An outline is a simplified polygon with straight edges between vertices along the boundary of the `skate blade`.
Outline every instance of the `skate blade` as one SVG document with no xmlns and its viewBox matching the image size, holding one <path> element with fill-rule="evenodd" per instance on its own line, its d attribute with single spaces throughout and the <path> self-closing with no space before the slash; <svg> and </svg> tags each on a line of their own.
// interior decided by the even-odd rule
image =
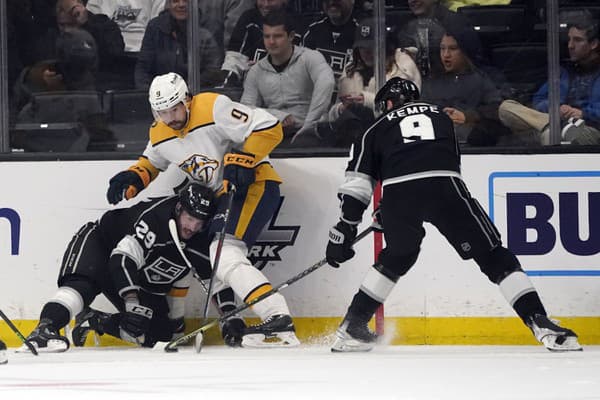
<svg viewBox="0 0 600 400">
<path fill-rule="evenodd" d="M 362 342 L 352 339 L 344 339 L 338 337 L 335 341 L 331 348 L 331 352 L 366 352 L 371 351 L 374 347 L 374 343 L 366 343 Z"/>
<path fill-rule="evenodd" d="M 35 348 L 39 353 L 59 353 L 64 352 L 68 350 L 68 347 L 63 340 L 49 340 L 46 347 L 38 347 L 37 342 L 30 342 Z M 16 353 L 31 353 L 31 350 L 24 344 L 15 350 Z"/>
<path fill-rule="evenodd" d="M 564 341 L 559 344 L 556 342 L 559 337 L 551 335 L 546 335 L 542 340 L 542 342 L 546 348 L 550 351 L 555 352 L 582 351 L 583 350 L 582 346 L 578 343 L 577 337 L 572 336 L 566 337 Z"/>
<path fill-rule="evenodd" d="M 293 332 L 281 332 L 272 335 L 258 334 L 248 334 L 243 336 L 242 343 L 242 347 L 251 348 L 267 348 L 290 347 L 296 347 L 300 345 L 300 342 Z"/>
</svg>

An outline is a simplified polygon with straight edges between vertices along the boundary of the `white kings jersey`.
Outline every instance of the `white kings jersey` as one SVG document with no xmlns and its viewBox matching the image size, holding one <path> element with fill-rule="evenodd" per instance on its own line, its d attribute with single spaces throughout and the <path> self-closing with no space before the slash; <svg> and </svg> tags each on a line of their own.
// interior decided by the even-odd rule
<svg viewBox="0 0 600 400">
<path fill-rule="evenodd" d="M 254 154 L 256 158 L 256 181 L 273 180 L 281 183 L 281 179 L 269 162 L 268 155 L 281 141 L 283 135 L 281 125 L 277 119 L 263 109 L 252 109 L 245 105 L 231 101 L 228 97 L 214 93 L 202 93 L 195 96 L 189 104 L 189 119 L 187 125 L 181 130 L 174 130 L 162 122 L 156 121 L 152 126 L 149 133 L 150 139 L 146 148 L 135 166 L 147 169 L 153 180 L 160 171 L 166 170 L 170 164 L 175 164 L 191 179 L 205 184 L 214 190 L 218 190 L 222 187 L 223 164 L 224 155 L 234 149 Z"/>
</svg>

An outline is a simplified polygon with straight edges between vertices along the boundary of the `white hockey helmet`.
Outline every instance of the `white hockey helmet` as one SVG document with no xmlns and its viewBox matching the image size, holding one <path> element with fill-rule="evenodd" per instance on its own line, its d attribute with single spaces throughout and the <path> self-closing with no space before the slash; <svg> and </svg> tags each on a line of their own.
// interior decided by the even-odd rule
<svg viewBox="0 0 600 400">
<path fill-rule="evenodd" d="M 149 100 L 151 107 L 154 112 L 167 110 L 182 102 L 185 104 L 189 94 L 187 85 L 184 79 L 177 73 L 172 72 L 163 75 L 159 75 L 154 78 L 149 89 Z"/>
</svg>

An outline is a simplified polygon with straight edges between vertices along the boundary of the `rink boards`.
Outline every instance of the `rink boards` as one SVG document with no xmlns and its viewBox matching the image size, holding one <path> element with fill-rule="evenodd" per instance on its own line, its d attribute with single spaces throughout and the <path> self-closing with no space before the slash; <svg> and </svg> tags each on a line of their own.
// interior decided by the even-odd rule
<svg viewBox="0 0 600 400">
<path fill-rule="evenodd" d="M 600 174 L 600 155 L 588 154 L 557 155 L 463 155 L 463 176 L 470 190 L 497 225 L 506 245 L 516 253 L 540 294 L 550 314 L 578 332 L 582 343 L 600 343 Z M 108 179 L 132 163 L 121 161 L 0 162 L 0 277 L 0 306 L 26 334 L 33 326 L 44 303 L 56 290 L 56 276 L 64 249 L 75 231 L 88 220 L 95 220 L 109 207 L 105 198 Z M 532 344 L 531 335 L 515 317 L 496 286 L 492 285 L 472 261 L 462 261 L 433 226 L 426 225 L 427 233 L 418 262 L 398 283 L 385 305 L 385 327 L 391 343 Z M 324 256 L 328 230 L 337 220 L 339 213 L 336 189 L 342 183 L 346 160 L 342 158 L 274 159 L 274 165 L 284 179 L 281 206 L 250 255 L 276 285 L 309 267 Z M 325 266 L 284 290 L 302 340 L 319 342 L 333 332 L 369 266 L 373 263 L 376 246 L 372 235 L 356 246 L 357 256 L 338 270 Z M 170 169 L 151 185 L 145 196 L 168 194 L 184 177 L 179 171 Z M 199 286 L 195 285 L 186 306 L 189 329 L 199 322 L 194 317 L 201 314 L 204 298 Z M 4 324 L 0 322 L 0 336 L 15 346 L 16 340 Z M 94 305 L 109 311 L 113 309 L 100 297 Z M 364 229 L 370 219 L 365 214 Z M 219 340 L 215 334 L 208 342 Z"/>
</svg>

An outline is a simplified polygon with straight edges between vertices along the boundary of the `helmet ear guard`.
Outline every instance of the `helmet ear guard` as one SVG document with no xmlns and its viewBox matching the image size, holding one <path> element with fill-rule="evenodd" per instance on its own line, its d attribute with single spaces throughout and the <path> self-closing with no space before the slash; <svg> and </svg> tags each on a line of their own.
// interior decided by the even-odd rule
<svg viewBox="0 0 600 400">
<path fill-rule="evenodd" d="M 377 93 L 374 100 L 376 111 L 384 114 L 387 110 L 387 101 L 392 101 L 393 108 L 397 108 L 405 104 L 405 103 L 415 101 L 419 99 L 420 95 L 418 86 L 413 82 L 409 80 L 397 77 L 394 77 L 387 81 Z"/>
</svg>

